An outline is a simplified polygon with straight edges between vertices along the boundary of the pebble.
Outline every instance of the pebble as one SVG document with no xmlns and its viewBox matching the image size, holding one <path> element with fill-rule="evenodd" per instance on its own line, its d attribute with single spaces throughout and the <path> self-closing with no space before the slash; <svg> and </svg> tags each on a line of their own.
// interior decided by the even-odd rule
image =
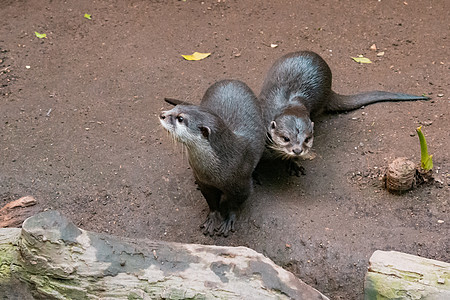
<svg viewBox="0 0 450 300">
<path fill-rule="evenodd" d="M 445 95 L 441 93 L 436 95 L 438 96 L 436 97 L 443 97 Z"/>
</svg>

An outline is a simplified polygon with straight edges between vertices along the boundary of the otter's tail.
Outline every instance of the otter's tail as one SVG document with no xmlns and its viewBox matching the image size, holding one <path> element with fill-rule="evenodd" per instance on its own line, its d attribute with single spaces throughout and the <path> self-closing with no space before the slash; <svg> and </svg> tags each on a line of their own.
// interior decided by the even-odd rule
<svg viewBox="0 0 450 300">
<path fill-rule="evenodd" d="M 164 98 L 165 102 L 169 103 L 170 104 L 175 106 L 178 105 L 191 105 L 190 103 L 186 102 L 185 102 L 181 100 L 170 98 Z"/>
<path fill-rule="evenodd" d="M 384 91 L 372 91 L 370 92 L 366 92 L 353 95 L 342 95 L 332 92 L 330 96 L 330 100 L 327 105 L 327 111 L 347 111 L 356 109 L 366 105 L 378 102 L 387 101 L 399 101 L 422 100 L 428 100 L 431 98 L 424 96 L 419 96 L 407 94 L 386 92 Z"/>
</svg>

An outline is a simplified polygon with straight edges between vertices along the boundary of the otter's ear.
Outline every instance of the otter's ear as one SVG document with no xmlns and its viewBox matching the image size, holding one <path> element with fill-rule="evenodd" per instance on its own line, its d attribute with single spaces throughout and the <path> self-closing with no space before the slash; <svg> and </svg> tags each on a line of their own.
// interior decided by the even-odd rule
<svg viewBox="0 0 450 300">
<path fill-rule="evenodd" d="M 275 129 L 276 127 L 276 122 L 274 121 L 272 121 L 270 125 L 271 129 Z"/>
<path fill-rule="evenodd" d="M 211 133 L 211 129 L 209 127 L 205 126 L 199 126 L 199 128 L 204 138 L 209 139 L 210 133 Z"/>
</svg>

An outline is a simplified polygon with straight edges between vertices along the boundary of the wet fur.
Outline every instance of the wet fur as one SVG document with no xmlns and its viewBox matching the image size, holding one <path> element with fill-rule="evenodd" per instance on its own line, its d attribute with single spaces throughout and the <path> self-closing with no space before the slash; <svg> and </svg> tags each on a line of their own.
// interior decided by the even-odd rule
<svg viewBox="0 0 450 300">
<path fill-rule="evenodd" d="M 248 198 L 252 191 L 252 174 L 264 150 L 264 141 L 265 131 L 261 116 L 261 112 L 257 98 L 245 83 L 235 80 L 225 80 L 213 84 L 206 92 L 199 106 L 187 104 L 177 105 L 171 110 L 162 113 L 160 117 L 161 124 L 180 142 L 186 146 L 188 153 L 189 161 L 200 189 L 208 203 L 210 213 L 204 225 L 205 233 L 211 235 L 215 233 L 227 235 L 229 231 L 233 231 L 237 211 L 240 205 Z M 185 103 L 174 99 L 165 100 L 173 104 Z M 181 123 L 176 119 L 180 116 L 184 119 Z"/>
<path fill-rule="evenodd" d="M 300 51 L 285 55 L 276 61 L 268 71 L 259 98 L 263 114 L 264 123 L 267 129 L 267 155 L 296 160 L 307 156 L 313 144 L 313 132 L 314 124 L 310 119 L 324 112 L 352 110 L 368 104 L 384 101 L 427 100 L 427 97 L 380 91 L 367 92 L 354 95 L 340 95 L 331 90 L 332 78 L 332 73 L 326 62 L 317 53 L 306 51 Z"/>
</svg>

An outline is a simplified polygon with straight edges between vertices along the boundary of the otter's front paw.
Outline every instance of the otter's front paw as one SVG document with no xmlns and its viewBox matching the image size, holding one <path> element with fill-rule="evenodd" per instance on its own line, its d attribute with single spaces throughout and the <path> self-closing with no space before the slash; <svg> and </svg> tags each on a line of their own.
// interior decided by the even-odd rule
<svg viewBox="0 0 450 300">
<path fill-rule="evenodd" d="M 298 177 L 300 177 L 300 173 L 301 175 L 305 175 L 305 169 L 303 166 L 302 167 L 298 161 L 290 160 L 288 163 L 288 171 L 289 175 L 293 176 L 294 175 Z"/>
<path fill-rule="evenodd" d="M 210 212 L 204 224 L 200 226 L 203 228 L 203 234 L 213 236 L 216 229 L 218 228 L 222 221 L 223 220 L 219 212 L 215 211 L 216 212 Z"/>
<path fill-rule="evenodd" d="M 230 212 L 229 217 L 222 222 L 217 231 L 218 236 L 219 235 L 224 235 L 222 236 L 227 237 L 230 231 L 233 232 L 235 231 L 236 214 L 232 212 Z"/>
</svg>

